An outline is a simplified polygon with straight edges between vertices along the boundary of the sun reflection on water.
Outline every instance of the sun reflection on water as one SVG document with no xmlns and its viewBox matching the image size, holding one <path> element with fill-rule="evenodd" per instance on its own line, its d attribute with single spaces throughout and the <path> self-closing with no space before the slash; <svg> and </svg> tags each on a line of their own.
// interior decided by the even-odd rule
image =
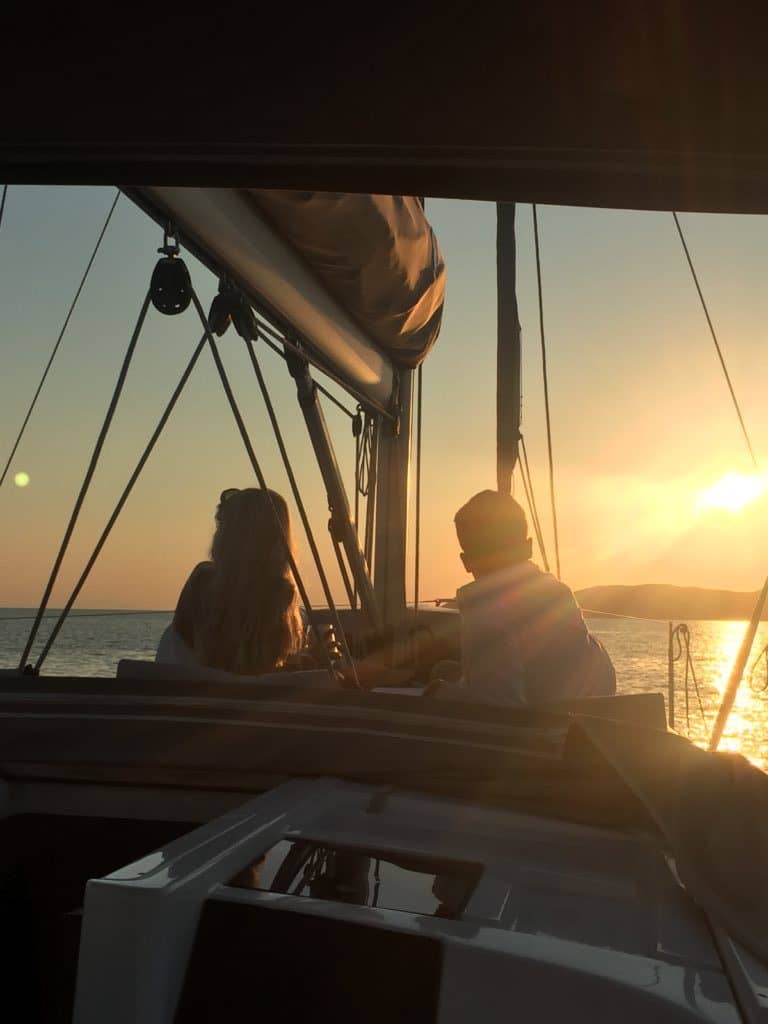
<svg viewBox="0 0 768 1024">
<path fill-rule="evenodd" d="M 747 626 L 745 621 L 690 621 L 691 653 L 705 717 L 703 721 L 693 682 L 689 683 L 688 708 L 687 715 L 684 688 L 684 658 L 676 662 L 676 730 L 700 746 L 706 747 Z M 601 638 L 610 653 L 617 671 L 618 692 L 667 692 L 667 626 L 663 623 L 591 619 L 588 627 Z M 768 692 L 759 692 L 766 681 L 766 660 L 754 664 L 768 640 L 768 623 L 761 623 L 718 750 L 740 752 L 761 768 L 768 770 Z"/>
<path fill-rule="evenodd" d="M 756 652 L 753 648 L 733 705 L 729 714 L 724 733 L 717 748 L 724 751 L 742 752 L 742 745 L 748 746 L 749 735 L 754 725 L 755 706 L 755 695 L 749 685 L 749 670 L 752 663 L 752 657 Z M 734 663 L 740 649 L 748 623 L 744 622 L 724 622 L 716 624 L 721 628 L 713 658 L 718 664 L 712 679 L 712 684 L 721 699 L 727 689 Z"/>
</svg>

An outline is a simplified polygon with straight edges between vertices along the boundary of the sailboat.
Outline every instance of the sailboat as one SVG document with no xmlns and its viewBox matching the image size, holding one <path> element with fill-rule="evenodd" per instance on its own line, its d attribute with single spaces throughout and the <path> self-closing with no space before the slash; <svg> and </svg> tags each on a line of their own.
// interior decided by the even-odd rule
<svg viewBox="0 0 768 1024">
<path fill-rule="evenodd" d="M 0 679 L 3 1000 L 9 1019 L 97 1022 L 235 1021 L 268 1012 L 290 1020 L 764 1020 L 767 1008 L 765 777 L 748 764 L 696 749 L 667 729 L 662 695 L 588 699 L 555 706 L 498 707 L 414 689 L 411 693 L 341 689 L 326 670 L 245 682 L 127 664 L 114 679 L 56 678 L 24 671 Z M 108 97 L 120 116 L 119 141 L 100 145 L 87 130 L 61 139 L 61 106 L 88 74 L 89 58 L 47 94 L 48 121 L 12 120 L 2 149 L 6 180 L 117 181 L 165 233 L 150 297 L 174 313 L 191 303 L 197 309 L 204 344 L 230 323 L 248 340 L 252 331 L 281 347 L 297 385 L 297 395 L 334 518 L 334 545 L 347 569 L 354 608 L 326 610 L 353 656 L 387 629 L 407 662 L 414 611 L 405 605 L 405 520 L 413 411 L 414 365 L 434 338 L 440 302 L 428 286 L 417 348 L 387 351 L 373 319 L 311 266 L 295 221 L 280 208 L 286 187 L 315 189 L 298 197 L 337 205 L 352 195 L 374 210 L 383 195 L 396 208 L 422 209 L 416 194 L 755 210 L 766 202 L 762 158 L 735 145 L 739 125 L 725 115 L 752 95 L 746 87 L 722 116 L 726 168 L 693 131 L 707 121 L 685 108 L 678 122 L 692 131 L 657 158 L 629 153 L 611 102 L 596 103 L 593 121 L 584 122 L 584 96 L 605 98 L 604 63 L 575 58 L 579 40 L 599 38 L 593 15 L 570 11 L 555 31 L 535 12 L 516 24 L 520 58 L 509 74 L 535 73 L 539 93 L 519 123 L 550 144 L 509 147 L 503 120 L 461 118 L 473 143 L 432 149 L 446 123 L 434 107 L 436 130 L 376 144 L 353 115 L 372 93 L 335 95 L 322 110 L 306 111 L 307 89 L 330 57 L 317 38 L 292 47 L 294 76 L 282 66 L 286 49 L 259 47 L 260 59 L 280 69 L 280 98 L 242 139 L 242 112 L 222 103 L 213 142 L 202 133 L 176 83 L 137 83 L 135 75 Z M 361 544 L 325 428 L 312 367 L 332 375 L 360 403 L 373 428 L 376 490 Z M 708 80 L 705 55 L 716 37 L 706 13 L 693 28 L 663 31 L 667 21 L 648 14 L 647 35 L 675 43 L 662 62 L 667 95 Z M 149 49 L 165 62 L 185 45 L 208 72 L 243 66 L 244 33 L 205 34 L 157 15 Z M 515 460 L 517 396 L 509 392 L 514 375 L 515 330 L 500 335 L 499 483 Z M 194 251 L 221 279 L 218 309 L 199 310 L 182 271 L 183 249 Z M 421 609 L 418 626 L 432 632 L 431 659 L 455 650 L 457 616 L 450 609 Z M 564 90 L 560 107 L 535 61 L 544 49 L 560 70 L 578 68 L 580 90 Z M 629 71 L 651 65 L 631 16 L 608 49 L 635 56 Z M 133 24 L 112 48 L 97 51 L 103 66 L 132 67 L 137 28 Z M 21 70 L 27 115 L 59 61 Z M 403 99 L 413 94 L 398 74 L 389 117 L 375 126 L 380 138 L 404 123 Z M 357 63 L 342 60 L 344 40 L 335 39 L 339 80 L 330 93 L 354 80 Z M 370 48 L 374 67 L 401 32 L 382 35 Z M 480 35 L 492 52 L 504 43 L 498 20 Z M 568 145 L 574 123 L 586 124 L 590 139 L 577 151 Z M 653 108 L 632 74 L 611 76 Z M 428 283 L 440 282 L 436 248 L 422 267 Z M 467 47 L 474 36 L 436 30 L 442 42 Z M 99 115 L 103 94 L 77 109 L 79 119 Z M 500 240 L 509 244 L 509 206 L 500 207 Z M 461 111 L 461 90 L 450 91 L 447 111 Z M 675 64 L 684 37 L 689 64 Z"/>
</svg>

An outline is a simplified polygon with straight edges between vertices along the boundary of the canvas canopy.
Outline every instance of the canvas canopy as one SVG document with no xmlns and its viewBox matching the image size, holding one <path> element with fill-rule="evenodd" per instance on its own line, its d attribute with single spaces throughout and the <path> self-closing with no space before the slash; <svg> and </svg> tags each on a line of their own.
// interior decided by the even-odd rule
<svg viewBox="0 0 768 1024">
<path fill-rule="evenodd" d="M 85 5 L 58 8 L 42 17 L 36 5 L 13 5 L 3 18 L 4 55 L 0 75 L 3 110 L 0 173 L 4 182 L 210 185 L 419 195 L 628 208 L 768 212 L 768 136 L 764 131 L 768 73 L 765 51 L 768 9 L 762 4 L 705 4 L 692 0 L 654 0 L 618 5 L 615 0 L 512 2 L 502 5 L 420 3 L 399 17 L 382 7 L 364 19 L 284 6 L 241 8 L 210 6 L 180 15 L 172 6 L 133 7 L 118 28 Z"/>
</svg>

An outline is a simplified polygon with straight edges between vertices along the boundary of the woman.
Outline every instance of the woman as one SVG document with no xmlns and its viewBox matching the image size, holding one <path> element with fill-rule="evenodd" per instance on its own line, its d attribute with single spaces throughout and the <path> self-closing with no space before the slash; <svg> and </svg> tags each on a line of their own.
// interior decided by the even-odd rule
<svg viewBox="0 0 768 1024">
<path fill-rule="evenodd" d="M 156 661 L 196 663 L 206 667 L 249 676 L 272 672 L 285 666 L 286 660 L 301 649 L 303 630 L 297 594 L 290 568 L 289 553 L 294 554 L 288 505 L 278 493 L 257 488 L 233 489 L 223 491 L 216 513 L 216 527 L 211 546 L 211 561 L 198 564 L 182 589 L 172 624 L 161 639 Z"/>
</svg>

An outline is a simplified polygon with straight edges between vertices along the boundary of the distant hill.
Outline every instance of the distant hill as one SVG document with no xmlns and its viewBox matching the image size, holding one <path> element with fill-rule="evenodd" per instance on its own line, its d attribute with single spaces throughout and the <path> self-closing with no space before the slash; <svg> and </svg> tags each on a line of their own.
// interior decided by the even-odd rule
<svg viewBox="0 0 768 1024">
<path fill-rule="evenodd" d="M 745 620 L 750 619 L 758 597 L 758 592 L 740 592 L 659 584 L 600 586 L 588 588 L 575 592 L 582 609 L 605 613 L 674 620 L 702 619 Z M 768 621 L 768 602 L 762 617 Z"/>
</svg>

